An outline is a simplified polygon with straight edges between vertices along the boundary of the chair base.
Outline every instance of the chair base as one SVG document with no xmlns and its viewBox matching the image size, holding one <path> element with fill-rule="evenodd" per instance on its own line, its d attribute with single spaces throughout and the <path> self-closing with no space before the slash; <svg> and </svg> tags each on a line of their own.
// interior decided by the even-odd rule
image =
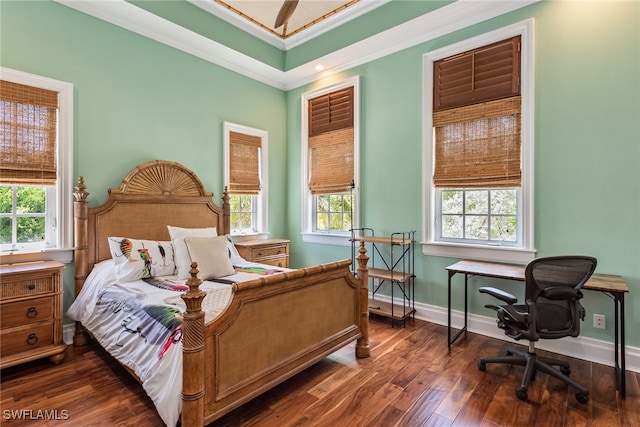
<svg viewBox="0 0 640 427">
<path fill-rule="evenodd" d="M 482 358 L 478 363 L 478 369 L 485 372 L 487 363 L 503 363 L 524 366 L 525 368 L 521 385 L 515 392 L 516 396 L 521 400 L 527 400 L 527 392 L 530 382 L 534 380 L 538 370 L 559 379 L 578 390 L 578 392 L 575 396 L 580 403 L 587 403 L 589 399 L 589 390 L 569 377 L 570 371 L 570 366 L 568 362 L 556 359 L 539 356 L 535 353 L 535 349 L 527 352 L 509 348 L 506 356 L 501 356 Z M 559 370 L 553 368 L 553 366 L 559 366 Z"/>
</svg>

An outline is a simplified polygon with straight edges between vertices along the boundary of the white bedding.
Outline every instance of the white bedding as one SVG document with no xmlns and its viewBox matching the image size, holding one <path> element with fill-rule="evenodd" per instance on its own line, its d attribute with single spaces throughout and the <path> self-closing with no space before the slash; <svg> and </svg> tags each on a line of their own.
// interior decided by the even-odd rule
<svg viewBox="0 0 640 427">
<path fill-rule="evenodd" d="M 118 284 L 113 260 L 106 260 L 95 265 L 79 294 L 66 313 L 70 318 L 80 322 L 110 354 L 123 364 L 133 370 L 142 382 L 143 387 L 154 403 L 160 416 L 168 426 L 176 426 L 181 414 L 182 369 L 182 313 L 186 306 L 181 298 L 182 290 L 169 290 L 150 285 L 142 280 Z M 282 269 L 248 262 L 235 268 L 241 270 L 235 274 L 221 278 L 224 283 L 205 281 L 199 288 L 207 293 L 203 303 L 206 324 L 216 318 L 229 304 L 232 298 L 232 288 L 228 282 L 239 282 L 254 279 L 263 275 L 249 272 L 251 268 L 266 269 L 266 274 Z M 158 281 L 165 285 L 177 284 L 179 289 L 185 280 L 178 281 L 176 276 L 165 276 Z"/>
</svg>

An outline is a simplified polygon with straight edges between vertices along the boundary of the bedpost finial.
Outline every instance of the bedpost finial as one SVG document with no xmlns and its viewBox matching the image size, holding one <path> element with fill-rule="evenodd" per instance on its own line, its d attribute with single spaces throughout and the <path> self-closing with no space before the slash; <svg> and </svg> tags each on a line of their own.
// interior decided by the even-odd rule
<svg viewBox="0 0 640 427">
<path fill-rule="evenodd" d="M 83 176 L 79 176 L 77 184 L 75 188 L 76 190 L 73 194 L 74 197 L 76 201 L 80 202 L 82 201 L 86 201 L 89 194 L 91 194 L 86 191 L 86 185 L 84 184 L 84 180 Z"/>
<path fill-rule="evenodd" d="M 185 303 L 187 308 L 186 312 L 196 312 L 201 311 L 201 305 L 202 301 L 206 295 L 206 292 L 202 291 L 199 287 L 202 282 L 197 276 L 199 272 L 197 268 L 197 262 L 191 262 L 190 277 L 186 283 L 189 289 L 186 293 L 181 296 Z"/>
</svg>

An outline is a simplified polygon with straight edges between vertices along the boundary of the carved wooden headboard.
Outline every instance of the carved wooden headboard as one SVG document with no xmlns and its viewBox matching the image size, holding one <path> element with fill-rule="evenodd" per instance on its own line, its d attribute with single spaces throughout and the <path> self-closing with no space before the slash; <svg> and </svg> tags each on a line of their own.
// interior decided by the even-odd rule
<svg viewBox="0 0 640 427">
<path fill-rule="evenodd" d="M 113 236 L 164 241 L 170 240 L 167 225 L 189 228 L 217 227 L 219 235 L 229 234 L 229 205 L 226 190 L 223 194 L 223 208 L 218 207 L 213 201 L 213 193 L 206 191 L 200 179 L 189 169 L 178 163 L 164 160 L 153 160 L 137 166 L 122 180 L 119 189 L 108 189 L 109 196 L 105 203 L 94 208 L 89 208 L 87 202 L 88 193 L 83 177 L 79 177 L 74 197 L 75 279 L 77 295 L 94 264 L 111 257 L 107 238 Z"/>
</svg>

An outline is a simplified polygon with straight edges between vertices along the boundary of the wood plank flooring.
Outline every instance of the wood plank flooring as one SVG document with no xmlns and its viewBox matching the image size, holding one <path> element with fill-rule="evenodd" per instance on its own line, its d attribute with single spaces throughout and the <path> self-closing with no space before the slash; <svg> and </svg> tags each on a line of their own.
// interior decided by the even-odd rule
<svg viewBox="0 0 640 427">
<path fill-rule="evenodd" d="M 617 426 L 640 427 L 640 373 L 627 373 L 627 400 L 617 398 L 613 368 L 569 357 L 573 376 L 590 389 L 591 397 L 587 404 L 579 404 L 574 397 L 575 391 L 559 381 L 540 372 L 529 391 L 529 401 L 517 400 L 514 391 L 519 385 L 523 368 L 488 364 L 486 372 L 479 371 L 476 365 L 479 357 L 504 353 L 511 343 L 469 333 L 448 350 L 446 344 L 446 327 L 416 320 L 408 322 L 406 328 L 390 326 L 389 320 L 372 318 L 370 326 L 371 358 L 355 359 L 353 345 L 348 346 L 211 424 L 215 427 L 230 426 L 482 426 Z M 116 362 L 94 343 L 82 348 L 68 348 L 65 360 L 57 367 L 45 359 L 2 370 L 0 388 L 0 423 L 4 426 L 159 426 L 163 424 L 141 386 Z"/>
</svg>

